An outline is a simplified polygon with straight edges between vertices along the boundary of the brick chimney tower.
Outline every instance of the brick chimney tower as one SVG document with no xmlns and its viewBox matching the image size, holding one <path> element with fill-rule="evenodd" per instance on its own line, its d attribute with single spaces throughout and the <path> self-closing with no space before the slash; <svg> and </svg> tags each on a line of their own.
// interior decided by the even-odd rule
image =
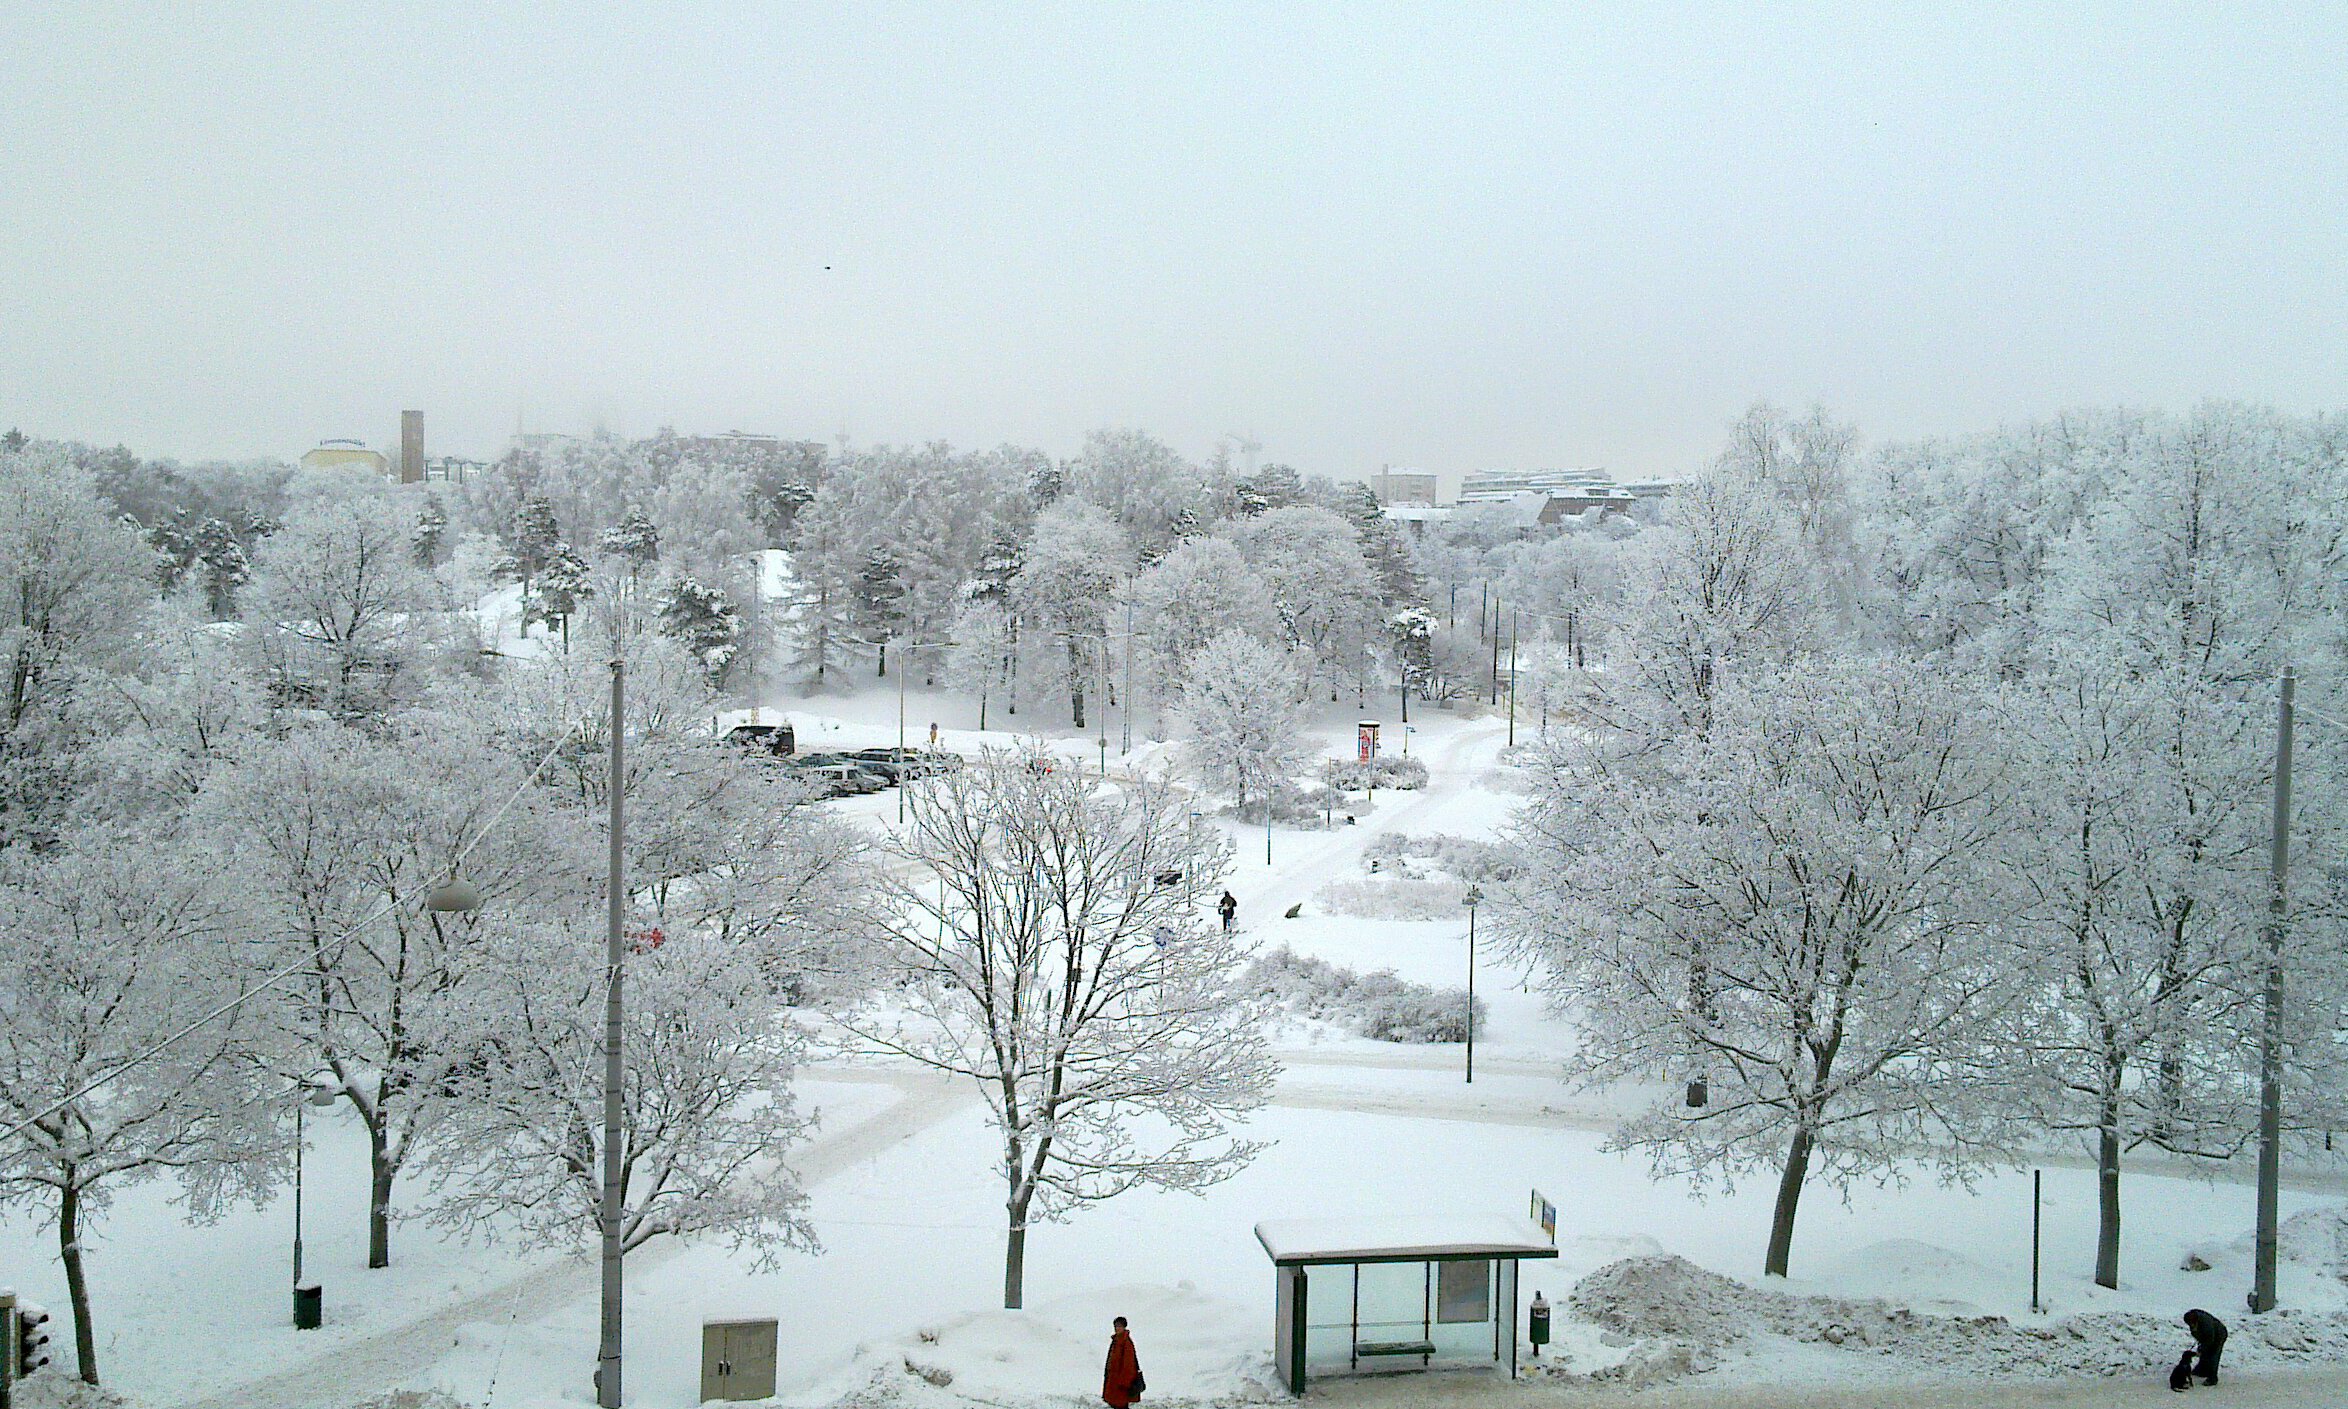
<svg viewBox="0 0 2348 1409">
<path fill-rule="evenodd" d="M 403 410 L 401 414 L 401 446 L 399 462 L 399 482 L 406 484 L 421 483 L 424 479 L 423 414 L 420 410 Z"/>
</svg>

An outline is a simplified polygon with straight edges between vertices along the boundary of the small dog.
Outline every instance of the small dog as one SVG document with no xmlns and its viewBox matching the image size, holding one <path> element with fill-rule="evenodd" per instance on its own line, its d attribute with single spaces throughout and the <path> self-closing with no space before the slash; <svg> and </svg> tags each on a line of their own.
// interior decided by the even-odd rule
<svg viewBox="0 0 2348 1409">
<path fill-rule="evenodd" d="M 2176 1392 L 2184 1392 L 2190 1388 L 2193 1380 L 2195 1351 L 2189 1350 L 2182 1354 L 2178 1362 L 2169 1375 L 2169 1388 Z"/>
</svg>

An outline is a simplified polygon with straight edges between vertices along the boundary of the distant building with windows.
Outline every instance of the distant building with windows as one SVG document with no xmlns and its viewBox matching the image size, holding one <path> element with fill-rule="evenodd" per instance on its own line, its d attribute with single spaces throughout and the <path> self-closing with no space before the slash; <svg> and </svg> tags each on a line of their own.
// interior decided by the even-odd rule
<svg viewBox="0 0 2348 1409">
<path fill-rule="evenodd" d="M 1615 488 L 1612 476 L 1603 468 L 1584 467 L 1531 471 L 1479 471 L 1465 475 L 1457 501 L 1461 505 L 1504 502 L 1526 493 L 1539 493 L 1555 497 L 1592 492 L 1608 492 Z"/>
<path fill-rule="evenodd" d="M 1432 505 L 1438 502 L 1438 477 L 1434 473 L 1407 469 L 1397 470 L 1390 466 L 1369 477 L 1369 485 L 1380 505 L 1417 504 Z"/>
</svg>

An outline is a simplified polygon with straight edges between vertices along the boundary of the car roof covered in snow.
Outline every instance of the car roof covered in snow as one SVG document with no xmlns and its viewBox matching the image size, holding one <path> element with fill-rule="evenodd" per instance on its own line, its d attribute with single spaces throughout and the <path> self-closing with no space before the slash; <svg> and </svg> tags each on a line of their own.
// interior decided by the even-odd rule
<svg viewBox="0 0 2348 1409">
<path fill-rule="evenodd" d="M 1500 1215 L 1411 1215 L 1401 1216 L 1267 1220 L 1256 1225 L 1255 1234 L 1275 1264 L 1306 1263 L 1457 1260 L 1487 1258 L 1555 1258 L 1558 1252 L 1550 1238 L 1531 1222 Z"/>
</svg>

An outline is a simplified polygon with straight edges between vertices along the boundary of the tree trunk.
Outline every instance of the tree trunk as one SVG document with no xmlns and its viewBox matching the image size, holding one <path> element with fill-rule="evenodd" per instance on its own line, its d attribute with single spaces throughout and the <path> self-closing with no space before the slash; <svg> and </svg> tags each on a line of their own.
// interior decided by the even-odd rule
<svg viewBox="0 0 2348 1409">
<path fill-rule="evenodd" d="M 1782 1277 L 1787 1275 L 1791 1240 L 1798 1206 L 1814 1141 L 1813 1131 L 1798 1126 L 1787 1149 L 1776 1199 L 1764 1273 Z"/>
<path fill-rule="evenodd" d="M 2121 1145 L 2118 1124 L 2118 1098 L 2116 1090 L 2107 1089 L 2103 1100 L 2098 1138 L 2097 1166 L 2099 1217 L 2095 1279 L 2097 1285 L 2116 1290 L 2118 1286 L 2119 1254 L 2121 1229 L 2120 1178 Z"/>
<path fill-rule="evenodd" d="M 987 705 L 988 701 L 987 692 L 982 688 L 979 695 L 978 728 L 982 733 L 987 727 Z"/>
<path fill-rule="evenodd" d="M 66 1275 L 75 1331 L 75 1341 L 79 1378 L 94 1387 L 100 1383 L 95 1347 L 94 1329 L 78 1232 L 80 1195 L 78 1189 L 68 1186 L 61 1195 L 58 1228 L 61 1259 Z M 13 1374 L 15 1367 L 11 1366 L 4 1373 Z"/>
<path fill-rule="evenodd" d="M 1003 1301 L 1004 1309 L 1017 1310 L 1023 1307 L 1024 1247 L 1026 1230 L 1018 1216 L 1014 1215 L 1007 1233 Z"/>
<path fill-rule="evenodd" d="M 387 1268 L 389 1264 L 389 1211 L 396 1168 L 389 1163 L 382 1139 L 378 1136 L 371 1140 L 371 1193 L 369 1211 L 369 1239 L 368 1268 L 373 1269 Z"/>
</svg>

